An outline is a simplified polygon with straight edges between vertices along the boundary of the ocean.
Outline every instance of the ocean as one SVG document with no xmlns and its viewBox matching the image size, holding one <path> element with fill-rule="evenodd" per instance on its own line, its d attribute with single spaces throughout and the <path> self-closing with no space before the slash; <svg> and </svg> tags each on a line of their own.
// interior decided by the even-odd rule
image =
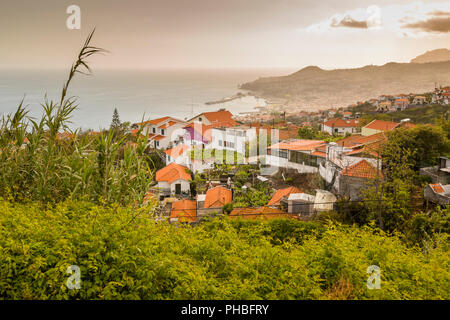
<svg viewBox="0 0 450 320">
<path fill-rule="evenodd" d="M 256 106 L 265 106 L 265 101 L 252 96 L 248 96 L 225 103 L 206 105 L 206 102 L 220 100 L 234 95 L 239 92 L 238 85 L 265 76 L 272 76 L 289 74 L 289 70 L 279 69 L 262 69 L 240 70 L 231 69 L 221 70 L 154 70 L 136 71 L 94 70 L 92 75 L 86 76 L 78 74 L 71 84 L 68 95 L 77 97 L 79 107 L 75 112 L 72 118 L 71 128 L 92 129 L 96 130 L 109 127 L 111 121 L 114 108 L 118 110 L 121 121 L 128 121 L 132 123 L 140 122 L 144 116 L 145 120 L 169 115 L 180 119 L 186 119 L 196 114 L 207 111 L 215 111 L 224 107 L 234 114 L 254 111 Z M 16 108 L 23 97 L 32 117 L 39 117 L 43 113 L 40 105 L 44 100 L 45 94 L 50 99 L 57 101 L 61 93 L 62 86 L 67 76 L 68 71 L 46 70 L 42 71 L 34 70 L 0 70 L 0 114 L 12 113 Z"/>
</svg>

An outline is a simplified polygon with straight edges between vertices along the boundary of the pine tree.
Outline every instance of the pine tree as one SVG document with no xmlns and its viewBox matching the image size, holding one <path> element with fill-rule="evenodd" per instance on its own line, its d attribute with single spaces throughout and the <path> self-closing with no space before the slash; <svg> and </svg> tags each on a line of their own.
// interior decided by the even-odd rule
<svg viewBox="0 0 450 320">
<path fill-rule="evenodd" d="M 117 109 L 116 107 L 114 110 L 112 121 L 110 128 L 111 130 L 115 130 L 116 131 L 120 129 L 121 125 L 121 123 Z"/>
</svg>

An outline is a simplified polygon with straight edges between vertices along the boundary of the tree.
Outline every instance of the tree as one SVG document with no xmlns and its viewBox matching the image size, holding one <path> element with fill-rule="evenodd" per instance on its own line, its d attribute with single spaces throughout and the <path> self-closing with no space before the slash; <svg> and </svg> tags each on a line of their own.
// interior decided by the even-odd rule
<svg viewBox="0 0 450 320">
<path fill-rule="evenodd" d="M 121 127 L 121 123 L 117 109 L 115 107 L 112 119 L 112 122 L 110 128 L 111 130 L 116 131 L 120 129 Z"/>
<path fill-rule="evenodd" d="M 435 165 L 439 156 L 446 153 L 450 147 L 445 133 L 442 128 L 429 125 L 421 125 L 410 129 L 400 128 L 388 133 L 388 139 L 382 150 L 383 164 L 388 168 L 388 174 L 394 174 L 398 167 L 402 166 L 402 162 L 410 163 L 413 170 L 418 171 L 421 167 Z M 407 158 L 399 157 L 400 154 L 408 154 Z"/>
<path fill-rule="evenodd" d="M 304 139 L 312 139 L 316 138 L 318 134 L 318 130 L 312 127 L 302 127 L 298 129 L 298 134 L 299 138 Z"/>
</svg>

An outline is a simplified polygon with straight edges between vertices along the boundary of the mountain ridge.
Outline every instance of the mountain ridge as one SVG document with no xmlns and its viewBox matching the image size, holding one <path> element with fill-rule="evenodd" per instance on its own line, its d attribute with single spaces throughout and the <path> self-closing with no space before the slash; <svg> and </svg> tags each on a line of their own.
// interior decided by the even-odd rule
<svg viewBox="0 0 450 320">
<path fill-rule="evenodd" d="M 264 77 L 254 81 L 243 84 L 240 88 L 251 92 L 268 99 L 283 99 L 288 106 L 320 109 L 335 106 L 344 106 L 361 101 L 365 101 L 383 94 L 420 93 L 432 91 L 436 83 L 444 85 L 450 84 L 450 59 L 449 61 L 418 63 L 405 63 L 389 62 L 381 66 L 369 65 L 360 68 L 325 70 L 315 66 L 308 66 L 286 76 L 270 77 Z"/>
</svg>

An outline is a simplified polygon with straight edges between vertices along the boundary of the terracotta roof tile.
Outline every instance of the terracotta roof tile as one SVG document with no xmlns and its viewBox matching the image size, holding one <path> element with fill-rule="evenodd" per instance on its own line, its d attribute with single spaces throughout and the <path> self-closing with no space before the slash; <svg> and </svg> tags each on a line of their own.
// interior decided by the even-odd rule
<svg viewBox="0 0 450 320">
<path fill-rule="evenodd" d="M 285 142 L 281 142 L 274 145 L 267 147 L 270 149 L 290 150 L 295 151 L 313 151 L 317 148 L 322 146 L 326 143 L 325 142 L 321 140 L 312 140 L 301 139 L 297 140 L 289 141 Z"/>
<path fill-rule="evenodd" d="M 188 181 L 192 181 L 190 174 L 185 171 L 189 169 L 187 168 L 178 164 L 174 163 L 172 163 L 157 172 L 156 173 L 156 181 L 166 181 L 169 183 L 171 183 L 175 181 L 180 179 Z"/>
<path fill-rule="evenodd" d="M 204 204 L 204 208 L 217 208 L 222 207 L 226 204 L 232 202 L 232 191 L 223 187 L 219 186 L 208 190 L 206 193 L 205 201 Z"/>
<path fill-rule="evenodd" d="M 377 169 L 373 166 L 366 160 L 362 160 L 348 167 L 341 171 L 341 176 L 349 176 L 361 178 L 374 179 L 377 177 Z M 379 177 L 383 179 L 383 175 L 381 171 L 379 173 Z"/>
<path fill-rule="evenodd" d="M 430 184 L 430 186 L 435 193 L 444 193 L 444 191 L 445 191 L 440 183 L 436 183 L 438 184 Z"/>
<path fill-rule="evenodd" d="M 229 111 L 225 110 L 219 110 L 221 111 L 211 112 L 205 112 L 200 115 L 202 115 L 206 117 L 211 124 L 215 127 L 233 127 L 239 124 L 233 119 L 232 118 L 233 115 Z"/>
<path fill-rule="evenodd" d="M 183 154 L 188 150 L 190 149 L 190 147 L 186 145 L 182 144 L 183 145 L 179 145 L 171 149 L 164 151 L 166 154 L 173 158 L 177 158 L 179 156 Z"/>
<path fill-rule="evenodd" d="M 366 125 L 364 128 L 366 128 L 383 131 L 388 131 L 392 130 L 398 126 L 400 124 L 394 122 L 379 120 L 373 120 L 373 121 Z"/>
<path fill-rule="evenodd" d="M 350 120 L 336 119 L 332 119 L 330 120 L 323 123 L 323 124 L 329 127 L 357 127 L 359 123 L 359 121 L 354 119 Z"/>
<path fill-rule="evenodd" d="M 196 210 L 197 209 L 196 205 L 196 201 L 190 200 L 183 200 L 175 202 L 172 203 L 172 207 L 170 215 L 170 219 L 178 219 L 178 221 L 183 222 L 195 222 L 197 217 Z"/>
<path fill-rule="evenodd" d="M 290 188 L 281 189 L 277 190 L 269 202 L 268 205 L 269 206 L 279 205 L 283 197 L 287 197 L 292 193 L 302 193 L 304 192 L 295 187 L 288 187 Z"/>
</svg>

